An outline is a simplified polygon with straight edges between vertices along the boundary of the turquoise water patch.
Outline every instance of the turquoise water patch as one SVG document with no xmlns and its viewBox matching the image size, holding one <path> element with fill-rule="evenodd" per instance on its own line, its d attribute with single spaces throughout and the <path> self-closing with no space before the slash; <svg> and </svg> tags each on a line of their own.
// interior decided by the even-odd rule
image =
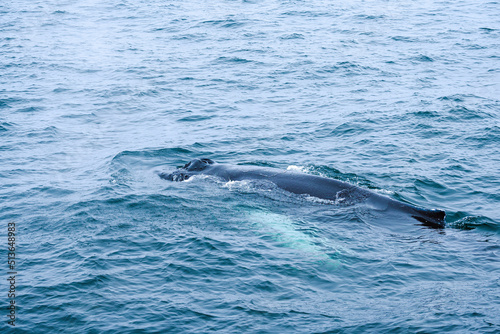
<svg viewBox="0 0 500 334">
<path fill-rule="evenodd" d="M 271 237 L 278 245 L 298 251 L 299 254 L 313 261 L 319 261 L 321 266 L 334 269 L 340 266 L 340 261 L 333 258 L 339 256 L 333 256 L 326 254 L 327 250 L 330 254 L 341 253 L 331 245 L 325 244 L 329 241 L 314 236 L 312 232 L 307 230 L 307 224 L 297 222 L 286 216 L 280 214 L 261 211 L 252 211 L 247 213 L 247 218 L 252 227 L 256 230 L 256 233 L 262 233 Z"/>
</svg>

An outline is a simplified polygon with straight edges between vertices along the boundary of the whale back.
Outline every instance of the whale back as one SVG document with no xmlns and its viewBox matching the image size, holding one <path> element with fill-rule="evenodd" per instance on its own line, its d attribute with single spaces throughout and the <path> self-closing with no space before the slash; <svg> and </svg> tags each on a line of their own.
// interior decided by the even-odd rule
<svg viewBox="0 0 500 334">
<path fill-rule="evenodd" d="M 269 180 L 282 189 L 300 195 L 308 195 L 322 199 L 331 200 L 335 202 L 348 204 L 355 203 L 365 203 L 376 210 L 383 211 L 390 209 L 406 213 L 426 226 L 436 228 L 445 228 L 445 212 L 441 210 L 428 210 L 411 205 L 354 185 L 339 180 L 301 173 L 280 170 L 268 167 L 238 166 L 219 164 L 210 159 L 204 158 L 200 159 L 194 159 L 182 167 L 171 173 L 160 173 L 159 177 L 172 181 L 185 181 L 193 175 L 200 174 L 214 175 L 227 181 L 258 180 Z"/>
</svg>

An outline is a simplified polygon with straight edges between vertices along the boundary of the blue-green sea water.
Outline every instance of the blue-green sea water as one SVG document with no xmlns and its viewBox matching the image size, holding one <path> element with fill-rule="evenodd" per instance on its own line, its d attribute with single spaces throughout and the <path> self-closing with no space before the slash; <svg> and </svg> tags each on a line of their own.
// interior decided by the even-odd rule
<svg viewBox="0 0 500 334">
<path fill-rule="evenodd" d="M 499 333 L 500 321 L 500 4 L 496 1 L 365 0 L 313 1 L 257 0 L 175 1 L 81 0 L 17 1 L 5 0 L 0 3 L 0 307 L 0 333 L 423 333 L 466 332 Z M 427 209 L 440 208 L 447 212 L 445 229 L 429 229 L 413 219 L 396 218 L 360 205 L 326 202 L 247 182 L 230 182 L 200 177 L 181 183 L 159 179 L 158 173 L 171 171 L 201 156 L 225 163 L 290 169 L 342 180 Z M 15 223 L 16 326 L 9 325 L 8 223 Z"/>
</svg>

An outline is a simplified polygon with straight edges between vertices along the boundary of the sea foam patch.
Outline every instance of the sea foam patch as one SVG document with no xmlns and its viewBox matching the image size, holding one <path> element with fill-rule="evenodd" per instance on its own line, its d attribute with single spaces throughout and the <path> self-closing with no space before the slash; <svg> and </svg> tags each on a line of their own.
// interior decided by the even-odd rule
<svg viewBox="0 0 500 334">
<path fill-rule="evenodd" d="M 304 173 L 308 171 L 307 170 L 306 168 L 302 166 L 291 165 L 287 167 L 287 171 L 302 172 Z"/>
</svg>

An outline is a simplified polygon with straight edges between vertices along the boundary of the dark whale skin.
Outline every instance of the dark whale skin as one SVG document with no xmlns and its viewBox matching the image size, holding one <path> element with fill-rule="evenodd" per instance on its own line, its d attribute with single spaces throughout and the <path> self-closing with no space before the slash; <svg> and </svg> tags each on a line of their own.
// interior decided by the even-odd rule
<svg viewBox="0 0 500 334">
<path fill-rule="evenodd" d="M 297 172 L 265 167 L 246 166 L 219 164 L 210 159 L 195 159 L 172 173 L 159 173 L 160 178 L 172 181 L 184 181 L 193 175 L 202 174 L 216 176 L 226 181 L 259 180 L 267 180 L 272 182 L 278 187 L 296 194 L 304 194 L 327 200 L 336 201 L 340 198 L 352 198 L 359 202 L 363 202 L 377 210 L 397 210 L 408 214 L 426 226 L 437 228 L 445 228 L 445 212 L 441 210 L 429 210 L 398 201 L 367 189 L 361 188 L 339 180 Z"/>
</svg>

